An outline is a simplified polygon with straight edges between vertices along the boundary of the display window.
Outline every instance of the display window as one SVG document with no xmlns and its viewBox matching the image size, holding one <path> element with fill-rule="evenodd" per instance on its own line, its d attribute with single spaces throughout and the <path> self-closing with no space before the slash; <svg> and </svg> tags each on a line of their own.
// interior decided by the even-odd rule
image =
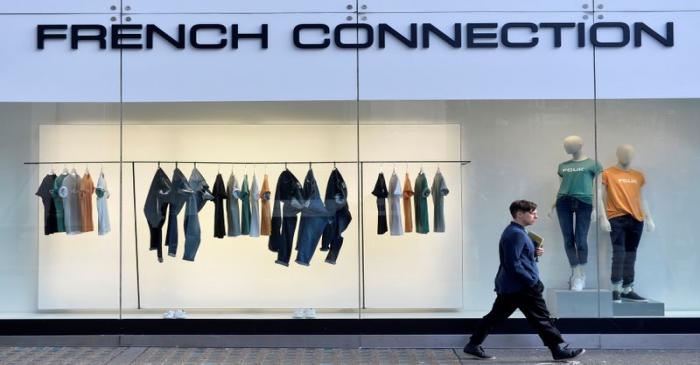
<svg viewBox="0 0 700 365">
<path fill-rule="evenodd" d="M 73 14 L 0 11 L 0 39 L 10 51 L 0 75 L 1 164 L 6 177 L 2 197 L 0 284 L 0 319 L 179 319 L 467 319 L 483 317 L 494 301 L 494 277 L 499 267 L 498 238 L 511 220 L 507 207 L 518 198 L 537 202 L 538 221 L 528 229 L 532 240 L 546 249 L 538 264 L 549 309 L 556 318 L 697 317 L 700 303 L 692 291 L 698 258 L 692 226 L 699 149 L 695 145 L 698 90 L 694 63 L 697 16 L 683 7 L 642 13 L 577 7 L 584 4 L 542 4 L 526 11 L 508 6 L 484 9 L 442 0 L 433 10 L 407 3 L 400 8 L 382 1 L 343 5 L 302 2 L 300 10 L 240 9 L 209 1 L 210 12 L 163 10 L 155 1 L 150 8 Z"/>
</svg>

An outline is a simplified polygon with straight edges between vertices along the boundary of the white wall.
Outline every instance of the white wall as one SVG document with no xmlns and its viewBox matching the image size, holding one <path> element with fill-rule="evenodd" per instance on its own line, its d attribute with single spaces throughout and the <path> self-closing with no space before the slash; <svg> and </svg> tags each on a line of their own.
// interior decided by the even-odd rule
<svg viewBox="0 0 700 365">
<path fill-rule="evenodd" d="M 0 303 L 0 315 L 12 318 L 20 318 L 32 315 L 38 309 L 39 271 L 51 267 L 44 267 L 40 262 L 40 253 L 56 248 L 45 245 L 43 210 L 40 199 L 34 195 L 42 178 L 52 167 L 44 166 L 23 165 L 24 162 L 37 161 L 42 158 L 41 150 L 46 147 L 39 138 L 41 125 L 70 123 L 88 126 L 97 123 L 104 125 L 118 120 L 118 105 L 104 104 L 2 103 L 0 107 L 2 166 L 3 177 L 0 198 L 3 213 L 0 225 L 1 235 L 0 246 L 5 253 L 0 259 L 0 289 L 7 294 Z M 103 144 L 101 149 L 84 150 L 81 159 L 90 158 L 89 153 L 115 153 L 118 159 L 118 149 L 114 150 Z M 118 272 L 111 270 L 116 275 L 111 279 L 117 289 L 112 292 L 114 307 L 118 307 Z M 88 261 L 94 257 L 89 257 L 84 250 L 71 259 Z M 89 291 L 82 291 L 76 299 L 84 299 L 86 303 L 92 301 Z M 90 139 L 74 146 L 75 148 L 86 147 L 95 140 Z M 51 142 L 60 145 L 73 139 L 64 139 Z M 91 273 L 80 272 L 79 275 L 88 275 Z M 114 184 L 113 188 L 118 188 L 118 184 Z M 60 166 L 53 166 L 57 171 Z"/>
</svg>

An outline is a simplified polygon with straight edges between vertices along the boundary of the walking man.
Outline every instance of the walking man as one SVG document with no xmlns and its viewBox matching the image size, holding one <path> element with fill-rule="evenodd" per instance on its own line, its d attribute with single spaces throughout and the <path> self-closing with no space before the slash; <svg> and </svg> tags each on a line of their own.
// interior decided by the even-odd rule
<svg viewBox="0 0 700 365">
<path fill-rule="evenodd" d="M 571 349 L 564 341 L 559 331 L 553 324 L 542 295 L 544 288 L 543 284 L 539 279 L 539 273 L 535 260 L 535 256 L 541 256 L 544 252 L 543 248 L 536 249 L 525 228 L 535 223 L 538 217 L 535 203 L 524 200 L 517 200 L 510 205 L 510 210 L 513 220 L 503 231 L 499 244 L 499 252 L 500 264 L 495 280 L 495 289 L 497 297 L 490 312 L 480 321 L 463 351 L 480 359 L 493 359 L 494 357 L 484 352 L 481 345 L 491 330 L 498 324 L 506 320 L 516 309 L 520 309 L 527 319 L 530 325 L 536 329 L 544 344 L 551 350 L 552 356 L 555 360 L 571 359 L 584 353 L 585 349 Z"/>
</svg>

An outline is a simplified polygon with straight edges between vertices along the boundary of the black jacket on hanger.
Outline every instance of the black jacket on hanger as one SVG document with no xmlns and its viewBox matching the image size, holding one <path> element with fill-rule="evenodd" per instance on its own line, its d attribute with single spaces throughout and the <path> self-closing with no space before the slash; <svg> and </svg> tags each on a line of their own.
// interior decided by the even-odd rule
<svg viewBox="0 0 700 365">
<path fill-rule="evenodd" d="M 150 250 L 157 250 L 158 261 L 163 263 L 162 246 L 162 228 L 164 224 L 168 205 L 167 197 L 171 189 L 172 183 L 168 177 L 159 166 L 152 180 L 146 199 L 144 207 L 144 211 L 150 232 Z"/>
<path fill-rule="evenodd" d="M 215 211 L 214 218 L 214 238 L 222 238 L 226 236 L 225 220 L 224 215 L 224 201 L 227 197 L 226 190 L 222 175 L 219 173 L 216 177 L 212 190 L 212 194 L 214 198 Z"/>
<path fill-rule="evenodd" d="M 297 215 L 303 207 L 303 197 L 302 186 L 296 177 L 286 168 L 279 176 L 276 187 L 271 220 L 271 234 L 269 238 L 268 245 L 270 251 L 277 252 L 278 257 L 275 263 L 288 266 L 291 254 L 293 241 L 297 220 Z"/>
<path fill-rule="evenodd" d="M 376 196 L 377 205 L 378 211 L 378 218 L 377 233 L 380 235 L 388 231 L 387 223 L 386 210 L 386 199 L 388 196 L 388 191 L 386 185 L 385 179 L 383 173 L 380 172 L 373 191 L 372 190 L 372 194 Z"/>
<path fill-rule="evenodd" d="M 325 206 L 329 216 L 329 222 L 323 233 L 321 251 L 329 251 L 326 257 L 325 261 L 331 264 L 335 264 L 343 243 L 342 233 L 345 231 L 352 219 L 347 200 L 348 195 L 347 188 L 341 173 L 337 169 L 333 169 L 329 177 L 325 194 Z"/>
</svg>

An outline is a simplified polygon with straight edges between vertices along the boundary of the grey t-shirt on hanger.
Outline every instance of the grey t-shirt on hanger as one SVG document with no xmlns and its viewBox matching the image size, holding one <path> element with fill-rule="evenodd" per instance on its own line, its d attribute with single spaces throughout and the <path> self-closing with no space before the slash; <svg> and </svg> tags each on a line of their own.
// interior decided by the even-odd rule
<svg viewBox="0 0 700 365">
<path fill-rule="evenodd" d="M 63 201 L 65 230 L 67 234 L 77 234 L 81 233 L 81 220 L 79 196 L 79 188 L 80 178 L 77 174 L 71 173 L 63 179 L 59 194 Z"/>
<path fill-rule="evenodd" d="M 402 187 L 397 174 L 393 171 L 389 184 L 389 193 L 388 197 L 389 203 L 389 214 L 390 218 L 389 222 L 390 230 L 390 235 L 403 235 L 404 231 L 403 230 L 402 219 L 401 202 L 403 195 Z"/>
<path fill-rule="evenodd" d="M 239 195 L 240 191 L 237 179 L 232 172 L 227 182 L 226 188 L 227 204 L 226 208 L 228 225 L 227 236 L 232 237 L 241 235 L 241 225 L 239 209 Z"/>
<path fill-rule="evenodd" d="M 259 208 L 260 190 L 258 184 L 256 175 L 254 173 L 249 197 L 250 203 L 251 216 L 250 223 L 250 231 L 249 235 L 252 237 L 260 237 L 260 215 Z"/>
<path fill-rule="evenodd" d="M 434 215 L 434 232 L 445 232 L 444 198 L 449 193 L 449 189 L 447 188 L 445 180 L 441 172 L 439 170 L 435 175 L 431 189 L 432 199 L 433 197 Z"/>
<path fill-rule="evenodd" d="M 110 195 L 109 191 L 107 188 L 106 181 L 103 173 L 101 171 L 96 187 L 96 204 L 98 215 L 98 235 L 104 235 L 110 232 L 111 229 L 108 210 L 107 201 Z"/>
</svg>

